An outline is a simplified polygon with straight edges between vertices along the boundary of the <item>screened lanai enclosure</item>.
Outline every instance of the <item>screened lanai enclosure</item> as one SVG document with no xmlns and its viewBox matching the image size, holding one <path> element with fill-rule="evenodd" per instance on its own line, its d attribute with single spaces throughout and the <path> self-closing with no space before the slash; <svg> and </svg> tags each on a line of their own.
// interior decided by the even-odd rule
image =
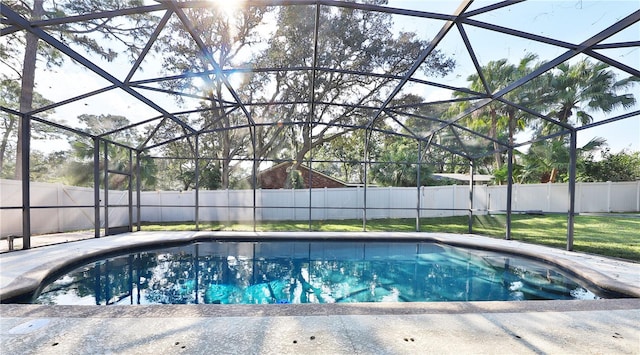
<svg viewBox="0 0 640 355">
<path fill-rule="evenodd" d="M 263 230 L 317 230 L 327 221 L 340 221 L 346 230 L 367 230 L 375 222 L 392 231 L 401 220 L 421 232 L 432 218 L 444 218 L 471 234 L 489 218 L 500 219 L 503 237 L 512 238 L 512 216 L 523 214 L 566 215 L 566 248 L 573 249 L 574 217 L 579 213 L 637 212 L 640 208 L 640 182 L 587 182 L 584 158 L 604 143 L 602 135 L 618 132 L 605 143 L 639 151 L 640 11 L 638 1 L 425 1 L 377 0 L 347 1 L 315 0 L 178 1 L 152 0 L 10 0 L 1 2 L 1 179 L 0 219 L 2 239 L 22 238 L 23 248 L 30 248 L 35 235 L 86 230 L 96 237 L 140 229 L 149 224 L 190 224 L 192 229 Z"/>
</svg>

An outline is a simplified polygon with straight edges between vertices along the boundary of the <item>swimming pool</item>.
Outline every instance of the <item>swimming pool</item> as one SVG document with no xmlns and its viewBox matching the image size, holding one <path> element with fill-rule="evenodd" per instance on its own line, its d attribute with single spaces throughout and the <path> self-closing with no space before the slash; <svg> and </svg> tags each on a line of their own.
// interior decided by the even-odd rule
<svg viewBox="0 0 640 355">
<path fill-rule="evenodd" d="M 141 250 L 92 262 L 77 268 L 45 283 L 32 303 L 51 304 L 220 304 L 402 302 L 512 300 L 551 299 L 595 299 L 603 295 L 599 289 L 589 287 L 587 283 L 548 263 L 490 251 L 462 248 L 433 242 L 349 241 L 210 241 L 152 250 Z"/>
</svg>

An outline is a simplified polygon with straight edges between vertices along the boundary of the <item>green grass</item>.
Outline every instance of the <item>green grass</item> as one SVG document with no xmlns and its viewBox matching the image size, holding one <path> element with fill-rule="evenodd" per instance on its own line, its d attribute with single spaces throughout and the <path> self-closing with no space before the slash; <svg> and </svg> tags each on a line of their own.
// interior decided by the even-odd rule
<svg viewBox="0 0 640 355">
<path fill-rule="evenodd" d="M 577 251 L 632 260 L 640 263 L 640 216 L 634 217 L 617 216 L 613 214 L 606 216 L 576 216 L 574 234 L 574 250 Z M 512 215 L 512 239 L 524 242 L 549 246 L 562 249 L 566 249 L 566 233 L 567 217 L 563 215 L 546 215 L 542 216 L 520 215 Z M 421 218 L 421 232 L 468 233 L 468 217 L 455 217 Z M 506 215 L 484 215 L 474 217 L 474 233 L 504 239 Z M 367 231 L 415 231 L 415 219 L 380 219 L 367 221 Z M 362 231 L 362 220 L 331 220 L 329 221 L 314 221 L 311 226 L 311 231 Z M 309 226 L 307 221 L 279 221 L 277 222 L 262 222 L 256 226 L 256 231 L 309 231 Z M 213 230 L 253 231 L 253 224 L 237 223 L 230 224 L 214 222 L 199 223 L 199 230 Z M 157 230 L 173 231 L 196 230 L 195 223 L 144 224 L 141 230 Z"/>
</svg>

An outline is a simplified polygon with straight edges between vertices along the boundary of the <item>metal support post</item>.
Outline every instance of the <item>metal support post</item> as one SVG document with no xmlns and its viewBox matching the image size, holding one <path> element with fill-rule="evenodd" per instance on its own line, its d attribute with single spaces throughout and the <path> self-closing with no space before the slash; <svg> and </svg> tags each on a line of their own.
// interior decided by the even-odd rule
<svg viewBox="0 0 640 355">
<path fill-rule="evenodd" d="M 94 237 L 99 239 L 100 235 L 100 171 L 100 141 L 97 137 L 93 138 L 94 150 L 94 162 L 93 164 L 94 182 Z"/>
<path fill-rule="evenodd" d="M 506 241 L 511 239 L 511 228 L 512 206 L 512 201 L 513 179 L 513 147 L 509 147 L 508 154 L 508 166 L 507 183 L 506 220 L 506 224 L 505 228 L 506 230 L 505 237 Z"/>
<path fill-rule="evenodd" d="M 131 232 L 133 231 L 133 150 L 129 147 L 128 172 L 128 221 L 129 219 L 128 226 L 128 231 Z"/>
<path fill-rule="evenodd" d="M 363 170 L 364 177 L 363 194 L 363 218 L 362 227 L 363 231 L 366 231 L 367 211 L 367 168 L 368 162 L 369 136 L 372 132 L 368 129 L 365 133 L 364 155 L 363 160 L 364 167 Z"/>
<path fill-rule="evenodd" d="M 420 232 L 420 215 L 421 193 L 420 195 L 421 189 L 421 177 L 422 155 L 421 157 L 422 143 L 419 139 L 418 141 L 418 145 L 417 166 L 417 191 L 416 214 L 416 223 L 415 221 L 416 232 Z"/>
<path fill-rule="evenodd" d="M 199 146 L 199 135 L 195 135 L 195 194 L 195 207 L 194 205 L 195 211 L 194 210 L 195 218 L 195 229 L 199 232 L 199 203 L 200 181 L 200 169 Z"/>
<path fill-rule="evenodd" d="M 108 170 L 109 166 L 108 161 L 109 163 L 108 154 L 108 143 L 104 140 L 104 173 L 103 177 L 104 197 L 104 218 L 105 232 L 105 236 L 109 235 L 109 222 L 108 213 L 109 191 L 109 174 Z"/>
<path fill-rule="evenodd" d="M 30 142 L 31 136 L 30 125 L 31 117 L 25 114 L 21 116 L 21 128 L 22 138 L 21 142 L 22 148 L 22 154 L 20 158 L 22 164 L 21 168 L 22 198 L 22 227 L 23 249 L 31 249 L 31 221 L 30 188 Z"/>
<path fill-rule="evenodd" d="M 474 203 L 473 205 L 474 189 L 474 164 L 473 160 L 469 160 L 469 172 L 470 176 L 469 183 L 469 200 L 468 223 L 468 233 L 471 234 L 473 233 L 473 211 Z"/>
<path fill-rule="evenodd" d="M 312 200 L 313 192 L 312 190 L 313 186 L 312 182 L 313 174 L 312 172 L 313 152 L 311 147 L 309 150 L 309 165 L 308 178 L 309 184 L 308 188 L 309 192 L 308 218 L 308 230 L 312 232 Z M 310 130 L 310 137 L 311 135 L 311 128 Z"/>
<path fill-rule="evenodd" d="M 136 230 L 139 231 L 141 230 L 141 177 L 142 179 L 141 170 L 141 152 L 136 150 L 136 209 L 137 213 L 136 222 Z"/>
<path fill-rule="evenodd" d="M 257 220 L 256 222 L 257 214 L 256 206 L 257 202 L 257 167 L 256 144 L 257 146 L 255 127 L 250 127 L 250 131 L 252 143 L 253 156 L 252 163 L 252 176 L 253 198 L 253 231 L 256 232 L 257 228 Z M 229 204 L 229 199 L 227 199 L 227 204 Z M 228 195 L 228 191 L 227 189 L 227 197 Z"/>
<path fill-rule="evenodd" d="M 570 138 L 570 154 L 569 177 L 568 187 L 569 189 L 569 206 L 567 226 L 567 244 L 566 249 L 569 251 L 573 251 L 574 229 L 576 183 L 577 144 L 577 132 L 575 129 L 571 131 Z"/>
<path fill-rule="evenodd" d="M 312 66 L 310 92 L 310 98 L 311 98 L 309 114 L 309 135 L 308 137 L 310 146 L 309 153 L 309 172 L 308 176 L 309 190 L 309 218 L 308 223 L 309 231 L 312 231 L 312 190 L 313 186 L 312 181 L 313 141 L 313 135 L 312 133 L 313 127 L 312 123 L 314 118 L 315 106 L 317 65 L 320 21 L 320 4 L 316 4 L 316 9 L 314 23 L 313 49 Z"/>
</svg>

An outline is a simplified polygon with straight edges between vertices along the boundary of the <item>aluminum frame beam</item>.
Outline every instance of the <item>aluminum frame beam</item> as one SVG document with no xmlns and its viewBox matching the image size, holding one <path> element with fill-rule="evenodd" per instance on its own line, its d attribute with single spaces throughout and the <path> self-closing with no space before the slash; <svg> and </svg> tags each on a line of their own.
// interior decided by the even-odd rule
<svg viewBox="0 0 640 355">
<path fill-rule="evenodd" d="M 399 83 L 385 100 L 378 110 L 367 125 L 367 128 L 371 128 L 390 103 L 419 68 L 427 57 L 433 52 L 441 41 L 455 24 L 454 20 L 448 20 L 443 26 L 435 37 L 429 44 L 420 54 L 410 69 L 405 74 Z M 457 17 L 462 13 L 471 5 L 472 0 L 464 0 L 453 15 Z"/>
<path fill-rule="evenodd" d="M 195 130 L 172 115 L 153 101 L 140 94 L 99 66 L 95 64 L 57 39 L 50 35 L 40 28 L 33 27 L 30 22 L 4 4 L 0 4 L 1 14 L 11 21 L 33 34 L 41 40 L 47 43 L 101 77 L 145 104 L 155 110 L 174 121 L 188 130 L 193 131 Z"/>
<path fill-rule="evenodd" d="M 226 75 L 223 74 L 221 66 L 217 62 L 209 49 L 200 36 L 196 33 L 194 25 L 178 5 L 177 0 L 170 0 L 170 4 L 178 17 L 197 45 L 202 53 L 213 67 L 216 74 L 216 78 L 222 82 L 246 116 L 249 123 L 253 124 L 254 122 L 249 111 L 244 105 L 238 94 L 230 83 Z"/>
</svg>

